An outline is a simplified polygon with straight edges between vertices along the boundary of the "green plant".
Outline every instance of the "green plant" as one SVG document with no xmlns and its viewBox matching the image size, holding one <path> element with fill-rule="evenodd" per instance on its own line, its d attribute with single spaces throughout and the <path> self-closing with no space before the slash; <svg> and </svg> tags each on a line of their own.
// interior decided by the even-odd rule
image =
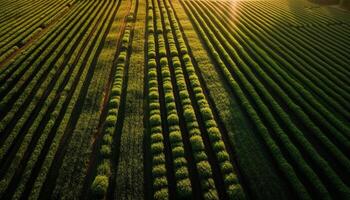
<svg viewBox="0 0 350 200">
<path fill-rule="evenodd" d="M 100 198 L 104 196 L 106 194 L 108 187 L 109 183 L 108 181 L 108 177 L 103 175 L 100 175 L 96 176 L 91 186 L 91 191 L 92 189 L 93 194 Z"/>
</svg>

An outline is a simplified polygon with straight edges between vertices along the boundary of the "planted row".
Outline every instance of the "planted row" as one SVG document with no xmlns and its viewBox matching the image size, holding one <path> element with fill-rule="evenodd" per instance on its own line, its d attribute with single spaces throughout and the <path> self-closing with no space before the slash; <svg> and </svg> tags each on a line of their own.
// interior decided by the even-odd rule
<svg viewBox="0 0 350 200">
<path fill-rule="evenodd" d="M 202 88 L 190 55 L 187 46 L 185 42 L 174 12 L 170 5 L 171 3 L 165 0 L 166 9 L 169 14 L 170 18 L 168 20 L 173 28 L 174 39 L 175 38 L 177 42 L 178 51 L 181 55 L 182 66 L 184 71 L 187 76 L 197 104 L 201 115 L 205 125 L 206 131 L 209 137 L 210 142 L 217 160 L 220 167 L 221 173 L 223 177 L 227 192 L 230 199 L 244 199 L 244 193 L 239 183 L 233 167 L 231 163 L 230 157 L 228 153 L 225 145 L 222 138 L 222 133 L 219 128 L 215 120 L 211 109 Z"/>
<path fill-rule="evenodd" d="M 330 105 L 345 117 L 350 115 L 348 113 L 343 107 L 346 106 L 347 102 L 327 86 L 323 84 L 323 81 L 317 79 L 315 75 L 308 72 L 303 69 L 307 68 L 311 68 L 302 66 L 309 66 L 304 61 L 301 65 L 297 64 L 303 61 L 298 57 L 289 49 L 284 47 L 274 38 L 267 35 L 265 31 L 254 23 L 247 19 L 242 18 L 240 21 L 235 23 L 239 29 L 250 37 L 265 51 L 269 53 L 286 71 L 294 75 L 298 79 L 295 82 L 299 81 L 304 87 L 306 86 L 310 89 L 314 91 L 320 97 L 329 105 Z M 221 6 L 217 9 L 223 9 L 225 15 L 222 17 L 226 20 L 223 23 L 227 24 L 228 20 L 228 14 L 226 11 L 227 7 Z M 314 82 L 311 81 L 305 76 L 306 74 L 310 76 L 311 80 L 314 80 Z M 280 54 L 284 55 L 283 57 L 274 52 L 276 51 L 280 52 Z M 272 48 L 267 48 L 264 44 L 268 44 Z M 321 109 L 325 109 L 324 105 Z M 299 60 L 295 60 L 295 58 Z"/>
<path fill-rule="evenodd" d="M 284 157 L 281 151 L 275 142 L 270 135 L 268 130 L 265 126 L 257 113 L 244 93 L 243 90 L 236 80 L 232 75 L 230 71 L 226 66 L 219 53 L 214 45 L 209 38 L 213 36 L 212 33 L 208 32 L 202 28 L 203 26 L 198 20 L 200 18 L 196 12 L 192 7 L 188 1 L 184 1 L 184 6 L 191 19 L 194 23 L 209 50 L 209 51 L 217 64 L 220 70 L 225 77 L 228 83 L 238 97 L 242 106 L 245 108 L 249 116 L 253 121 L 258 130 L 258 132 L 262 137 L 278 165 L 281 170 L 285 173 L 286 177 L 290 182 L 292 187 L 297 191 L 298 197 L 305 199 L 311 199 L 308 193 L 301 182 L 297 177 L 296 173 L 293 168 Z M 262 109 L 263 107 L 268 114 L 269 112 L 264 105 L 265 104 L 260 103 Z M 254 94 L 252 88 L 247 88 L 250 93 Z"/>
<path fill-rule="evenodd" d="M 183 198 L 191 198 L 192 192 L 191 183 L 189 178 L 189 174 L 187 166 L 188 165 L 187 161 L 185 157 L 185 153 L 183 141 L 179 124 L 179 117 L 176 109 L 176 105 L 175 98 L 173 92 L 174 89 L 172 84 L 170 72 L 166 46 L 164 38 L 162 34 L 157 34 L 158 44 L 158 60 L 160 71 L 161 71 L 162 85 L 164 92 L 164 98 L 166 110 L 167 117 L 167 121 L 169 132 L 169 140 L 170 142 L 174 168 L 176 183 L 176 193 L 178 197 Z"/>
<path fill-rule="evenodd" d="M 147 13 L 147 33 L 148 37 L 147 44 L 147 73 L 148 101 L 149 119 L 148 119 L 151 141 L 152 170 L 153 182 L 153 198 L 159 200 L 164 200 L 169 198 L 168 184 L 166 163 L 164 149 L 164 140 L 163 131 L 161 124 L 162 124 L 159 95 L 158 77 L 156 55 L 155 51 L 156 51 L 155 39 L 153 33 L 154 33 L 153 12 L 153 6 L 149 5 Z"/>
<path fill-rule="evenodd" d="M 211 167 L 209 163 L 207 154 L 205 150 L 205 146 L 203 141 L 197 120 L 188 91 L 187 85 L 182 71 L 180 62 L 179 61 L 179 57 L 175 54 L 171 59 L 171 65 L 174 74 L 177 90 L 180 100 L 183 116 L 186 126 L 189 138 L 185 138 L 190 141 L 192 152 L 198 173 L 202 191 L 205 199 L 218 199 L 218 195 L 216 190 Z M 167 17 L 162 19 L 160 14 L 162 11 L 162 15 L 167 14 L 161 3 L 158 7 L 158 1 L 154 1 L 156 11 L 157 22 L 161 22 L 168 23 Z M 163 33 L 163 31 L 157 31 L 158 36 L 163 39 L 163 34 L 167 38 L 166 44 L 175 44 L 170 26 L 166 26 L 167 30 Z M 161 44 L 161 50 L 166 51 L 165 44 Z M 163 64 L 168 65 L 168 61 L 165 59 L 163 59 Z"/>
<path fill-rule="evenodd" d="M 22 143 L 18 142 L 20 145 L 20 149 L 16 152 L 16 158 L 21 159 L 20 155 L 25 152 L 29 154 L 28 162 L 24 163 L 23 170 L 24 170 L 20 180 L 18 177 L 18 183 L 15 195 L 16 199 L 20 196 L 25 188 L 29 186 L 26 184 L 29 179 L 37 179 L 34 169 L 34 165 L 41 167 L 41 161 L 39 158 L 43 156 L 47 158 L 52 159 L 60 139 L 65 130 L 55 130 L 54 127 L 60 122 L 60 113 L 66 111 L 70 113 L 66 110 L 61 111 L 72 98 L 72 103 L 76 100 L 83 82 L 77 80 L 85 78 L 89 67 L 84 68 L 85 66 L 82 61 L 77 60 L 80 51 L 82 51 L 81 56 L 84 57 L 90 55 L 88 50 L 91 45 L 95 45 L 94 41 L 97 39 L 92 38 L 91 42 L 86 45 L 86 48 L 83 52 L 83 43 L 87 43 L 89 33 L 94 29 L 91 28 L 85 33 L 82 41 L 77 39 L 79 35 L 73 41 L 67 50 L 67 52 L 70 48 L 74 49 L 73 54 L 74 56 L 69 60 L 67 64 L 77 66 L 70 68 L 66 67 L 58 77 L 58 80 L 52 88 L 48 89 L 46 103 L 37 109 L 37 114 L 33 113 L 33 122 L 30 127 L 27 128 L 30 130 L 23 129 L 22 135 L 25 135 Z M 38 178 L 40 183 L 43 184 L 42 179 L 45 178 L 46 173 L 40 173 Z M 33 149 L 27 149 L 28 143 L 34 141 L 36 142 Z M 58 66 L 63 65 L 64 56 L 62 56 L 56 63 Z M 98 18 L 94 19 L 91 14 L 90 19 L 95 21 L 94 24 L 97 24 Z M 16 160 L 10 164 L 16 166 L 20 160 Z M 33 190 L 34 195 L 38 195 L 41 190 Z M 50 137 L 54 137 L 53 143 L 48 143 Z M 50 165 L 45 164 L 43 168 L 47 169 Z M 101 34 L 96 34 L 95 36 L 101 38 Z M 10 171 L 5 175 L 11 175 L 11 171 Z M 91 59 L 89 59 L 87 63 L 91 63 Z M 46 148 L 43 148 L 48 144 L 50 145 Z M 38 137 L 38 133 L 43 133 Z M 39 91 L 43 92 L 46 90 L 41 90 Z M 77 43 L 80 43 L 77 47 Z M 79 88 L 76 91 L 75 88 Z M 58 99 L 58 94 L 60 95 Z"/>
<path fill-rule="evenodd" d="M 303 99 L 292 87 L 296 82 L 285 83 L 285 79 L 281 78 L 276 71 L 270 69 L 279 69 L 278 65 L 253 44 L 249 47 L 243 39 L 239 39 L 241 34 L 245 37 L 238 29 L 236 33 L 232 30 L 229 32 L 223 28 L 225 26 L 214 16 L 209 14 L 214 24 L 217 24 L 219 28 L 213 31 L 222 39 L 224 38 L 229 42 L 234 44 L 242 49 L 243 49 L 243 45 L 249 51 L 238 51 L 250 62 L 252 66 L 257 66 L 255 67 L 257 74 L 269 85 L 265 86 L 272 89 L 285 103 L 290 110 L 300 119 L 301 123 L 304 123 L 306 128 L 307 128 L 315 134 L 315 138 L 319 139 L 331 153 L 333 153 L 335 158 L 339 160 L 340 164 L 344 165 L 345 170 L 350 167 L 349 163 L 340 150 L 327 138 L 323 136 L 328 134 L 323 133 L 320 129 L 314 122 L 321 122 L 323 126 L 327 128 L 331 134 L 330 134 L 329 138 L 336 138 L 343 148 L 344 146 L 345 152 L 350 150 L 350 145 L 342 134 L 332 124 L 336 124 L 338 128 L 343 128 L 345 133 L 349 132 L 348 128 L 335 118 L 330 118 L 332 123 L 331 125 L 323 116 L 318 113 L 318 110 L 323 111 L 328 118 L 333 115 L 326 110 L 318 107 L 320 106 L 307 91 L 302 89 L 302 86 L 299 85 L 298 91 L 303 93 L 303 98 L 308 97 L 307 99 Z M 228 51 L 233 52 L 233 47 L 221 40 L 223 45 Z M 259 67 L 253 62 L 253 58 L 260 63 Z M 238 39 L 231 36 L 231 32 L 235 33 Z M 306 100 L 310 101 L 314 105 L 314 109 Z M 285 94 L 285 90 L 289 94 L 290 98 Z M 279 86 L 283 86 L 283 90 L 279 87 Z M 222 32 L 220 34 L 216 31 Z M 278 80 L 279 85 L 276 84 Z M 259 51 L 259 54 L 255 51 Z"/>
<path fill-rule="evenodd" d="M 128 21 L 125 28 L 121 41 L 120 51 L 115 64 L 115 73 L 110 94 L 108 105 L 108 111 L 104 126 L 103 132 L 103 136 L 99 153 L 102 157 L 101 161 L 98 165 L 97 170 L 97 174 L 91 186 L 92 193 L 100 198 L 104 197 L 106 195 L 109 184 L 109 179 L 111 175 L 111 164 L 110 164 L 112 157 L 112 147 L 115 136 L 115 133 L 118 125 L 117 123 L 120 104 L 123 86 L 125 69 L 127 64 L 127 60 L 131 51 L 129 48 L 132 42 L 131 33 L 133 30 L 132 21 Z M 133 15 L 129 15 L 128 17 Z"/>
<path fill-rule="evenodd" d="M 238 45 L 238 51 L 242 51 L 238 54 L 226 41 L 228 36 L 223 37 L 221 31 L 220 33 L 210 21 L 215 19 L 208 19 L 202 10 L 199 15 L 196 10 L 200 10 L 202 9 L 198 6 L 191 11 L 196 14 L 197 19 L 201 21 L 206 32 L 205 36 L 209 34 L 210 38 L 206 38 L 206 41 L 210 46 L 210 50 L 215 52 L 215 48 L 221 53 L 214 56 L 215 58 L 220 59 L 221 55 L 227 66 L 233 66 L 232 70 L 240 82 L 253 97 L 253 100 L 257 102 L 258 107 L 270 124 L 275 124 L 273 127 L 276 133 L 284 134 L 282 130 L 278 128 L 278 124 L 273 120 L 273 116 L 267 116 L 270 115 L 258 97 L 252 89 L 249 89 L 249 82 L 243 77 L 248 76 L 251 81 L 262 94 L 264 98 L 266 98 L 267 102 L 275 102 L 270 104 L 270 107 L 283 122 L 287 127 L 289 136 L 297 139 L 300 145 L 302 143 L 302 150 L 308 153 L 316 164 L 313 166 L 321 166 L 323 172 L 320 176 L 326 176 L 329 181 L 333 182 L 333 184 L 338 186 L 333 188 L 341 194 L 346 196 L 346 190 L 344 184 L 319 154 L 315 151 L 310 143 L 306 140 L 301 132 L 293 124 L 278 105 L 259 82 L 251 73 L 248 69 L 246 62 L 254 66 L 254 62 L 244 53 L 243 48 Z M 320 195 L 327 195 L 327 191 L 320 181 L 315 179 L 315 174 L 310 174 L 311 170 L 293 146 L 293 142 L 286 140 L 287 137 L 281 139 L 285 147 L 288 147 L 288 152 L 292 154 L 295 159 L 299 164 L 294 167 L 302 168 L 309 180 L 314 182 L 315 186 L 319 191 Z M 323 140 L 324 144 L 333 145 L 321 135 L 320 131 L 313 129 L 317 133 L 320 140 Z M 234 57 L 238 64 L 242 68 L 243 73 L 235 66 L 236 64 L 232 61 L 231 57 Z M 344 164 L 346 163 L 346 158 L 344 161 L 344 157 L 338 156 L 337 158 L 342 159 Z M 333 147 L 329 146 L 329 150 L 335 150 Z M 245 56 L 245 62 L 240 58 Z M 264 78 L 264 76 L 261 72 L 257 72 Z M 309 128 L 312 128 L 310 123 L 308 123 Z M 290 102 L 287 106 L 293 106 Z M 260 70 L 259 66 L 254 69 Z M 216 24 L 221 25 L 216 20 Z M 307 118 L 303 117 L 301 118 L 304 120 Z M 334 151 L 337 155 L 339 152 Z M 294 105 L 291 109 L 295 109 Z M 272 88 L 276 90 L 276 87 Z M 268 84 L 270 83 L 267 79 Z"/>
</svg>

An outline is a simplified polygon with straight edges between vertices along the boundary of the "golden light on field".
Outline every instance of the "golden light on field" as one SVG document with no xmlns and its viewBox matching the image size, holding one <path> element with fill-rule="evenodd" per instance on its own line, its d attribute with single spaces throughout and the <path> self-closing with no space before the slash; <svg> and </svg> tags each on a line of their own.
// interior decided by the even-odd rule
<svg viewBox="0 0 350 200">
<path fill-rule="evenodd" d="M 350 0 L 39 0 L 0 0 L 0 199 L 146 199 L 162 200 L 185 199 L 213 199 L 217 200 L 236 199 L 350 199 L 350 124 L 350 68 Z M 331 6 L 323 4 L 339 1 Z"/>
</svg>

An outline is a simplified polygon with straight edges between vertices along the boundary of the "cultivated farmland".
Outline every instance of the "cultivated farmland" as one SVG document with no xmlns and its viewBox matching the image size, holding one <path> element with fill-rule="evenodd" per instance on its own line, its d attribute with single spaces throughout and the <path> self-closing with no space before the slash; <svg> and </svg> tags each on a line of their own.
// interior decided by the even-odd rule
<svg viewBox="0 0 350 200">
<path fill-rule="evenodd" d="M 0 199 L 201 199 L 205 200 L 234 199 L 350 199 L 350 12 L 345 1 L 269 0 L 41 0 L 0 0 Z"/>
</svg>

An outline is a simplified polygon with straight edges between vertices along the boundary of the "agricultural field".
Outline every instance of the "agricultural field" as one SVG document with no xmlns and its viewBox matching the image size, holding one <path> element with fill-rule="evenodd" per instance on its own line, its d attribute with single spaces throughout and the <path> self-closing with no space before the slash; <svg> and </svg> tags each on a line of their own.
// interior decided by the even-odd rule
<svg viewBox="0 0 350 200">
<path fill-rule="evenodd" d="M 197 199 L 201 200 L 286 199 L 350 199 L 350 10 L 349 0 L 98 0 L 0 0 L 0 199 L 148 199 L 153 200 Z"/>
</svg>

